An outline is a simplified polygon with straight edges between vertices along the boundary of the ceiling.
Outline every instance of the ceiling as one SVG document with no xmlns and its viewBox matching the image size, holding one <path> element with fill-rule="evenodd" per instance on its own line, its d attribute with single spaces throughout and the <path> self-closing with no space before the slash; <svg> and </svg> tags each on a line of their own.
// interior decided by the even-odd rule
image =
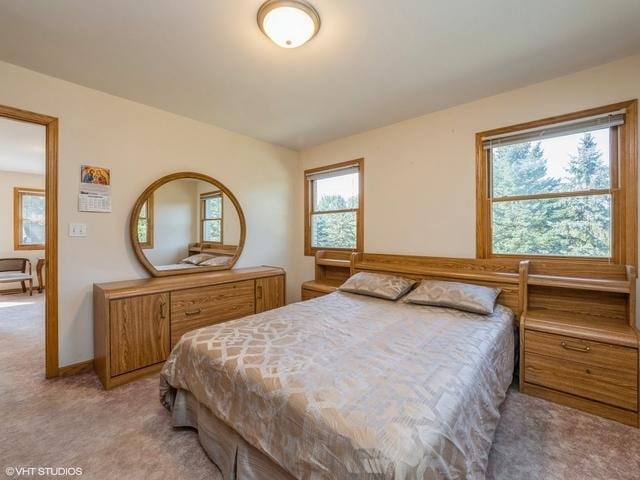
<svg viewBox="0 0 640 480">
<path fill-rule="evenodd" d="M 44 175 L 45 171 L 45 160 L 46 128 L 40 125 L 18 121 L 0 117 L 0 171 L 6 171 L 37 174 Z"/>
<path fill-rule="evenodd" d="M 310 0 L 321 16 L 322 26 L 317 37 L 297 50 L 276 47 L 258 29 L 255 16 L 262 0 L 57 0 L 0 0 L 0 59 L 18 65 L 288 147 L 299 149 L 604 63 L 640 51 L 640 0 L 561 0 L 455 0 Z"/>
</svg>

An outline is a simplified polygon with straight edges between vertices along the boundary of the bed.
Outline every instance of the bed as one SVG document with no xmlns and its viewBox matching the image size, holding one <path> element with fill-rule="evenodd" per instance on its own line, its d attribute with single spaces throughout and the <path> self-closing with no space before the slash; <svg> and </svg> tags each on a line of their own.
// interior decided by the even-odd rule
<svg viewBox="0 0 640 480">
<path fill-rule="evenodd" d="M 486 316 L 445 308 L 407 304 L 342 292 L 337 293 L 187 333 L 177 344 L 161 372 L 161 401 L 172 413 L 174 425 L 198 428 L 201 444 L 226 479 L 358 479 L 483 478 L 501 405 L 512 379 L 514 364 L 514 315 L 509 307 L 497 304 L 493 314 Z M 517 273 L 474 272 L 476 283 L 506 283 L 505 299 L 518 298 Z M 424 278 L 426 269 L 419 274 L 399 272 Z"/>
</svg>

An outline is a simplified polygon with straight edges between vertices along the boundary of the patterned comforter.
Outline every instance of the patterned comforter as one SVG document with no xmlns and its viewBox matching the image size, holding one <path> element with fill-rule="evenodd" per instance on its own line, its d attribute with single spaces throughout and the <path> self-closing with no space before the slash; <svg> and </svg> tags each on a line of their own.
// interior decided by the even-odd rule
<svg viewBox="0 0 640 480">
<path fill-rule="evenodd" d="M 161 371 L 161 398 L 169 409 L 176 388 L 189 391 L 216 416 L 239 433 L 245 440 L 298 479 L 392 479 L 483 478 L 499 414 L 498 409 L 511 382 L 514 364 L 513 312 L 499 305 L 490 317 L 443 308 L 413 305 L 340 292 L 184 334 Z"/>
</svg>

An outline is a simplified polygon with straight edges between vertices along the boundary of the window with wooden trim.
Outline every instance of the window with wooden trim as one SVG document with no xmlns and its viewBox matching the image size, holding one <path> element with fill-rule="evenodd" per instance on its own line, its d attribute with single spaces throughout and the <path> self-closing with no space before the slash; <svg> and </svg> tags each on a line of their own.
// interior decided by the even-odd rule
<svg viewBox="0 0 640 480">
<path fill-rule="evenodd" d="M 314 255 L 318 249 L 328 250 L 363 251 L 363 224 L 364 202 L 363 194 L 364 178 L 364 159 L 358 159 L 352 161 L 306 170 L 305 177 L 305 255 Z"/>
<path fill-rule="evenodd" d="M 637 104 L 636 100 L 477 134 L 477 255 L 481 258 L 506 256 L 605 261 L 636 265 L 637 252 L 636 214 L 637 208 Z"/>
<path fill-rule="evenodd" d="M 14 187 L 14 250 L 43 250 L 45 247 L 45 190 L 39 189 Z"/>
<path fill-rule="evenodd" d="M 154 207 L 153 196 L 150 196 L 142 206 L 138 218 L 137 230 L 139 245 L 144 249 L 152 249 L 154 244 Z"/>
<path fill-rule="evenodd" d="M 220 191 L 204 193 L 200 195 L 201 207 L 201 226 L 200 230 L 202 243 L 212 243 L 223 244 L 223 197 Z"/>
</svg>

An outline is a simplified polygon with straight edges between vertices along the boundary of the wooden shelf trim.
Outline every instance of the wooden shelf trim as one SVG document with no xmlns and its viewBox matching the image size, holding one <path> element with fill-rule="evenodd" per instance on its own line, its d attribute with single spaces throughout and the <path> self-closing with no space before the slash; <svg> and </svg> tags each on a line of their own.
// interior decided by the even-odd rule
<svg viewBox="0 0 640 480">
<path fill-rule="evenodd" d="M 602 342 L 634 348 L 638 348 L 638 337 L 634 327 L 622 322 L 614 322 L 610 319 L 593 316 L 586 316 L 580 313 L 564 312 L 556 310 L 534 309 L 528 311 L 523 315 L 527 329 Z"/>
<path fill-rule="evenodd" d="M 350 260 L 339 259 L 321 258 L 316 258 L 316 265 L 331 266 L 345 268 L 350 268 L 351 262 Z"/>
<path fill-rule="evenodd" d="M 305 289 L 312 290 L 325 293 L 331 293 L 337 290 L 341 284 L 336 282 L 320 281 L 312 280 L 303 283 L 302 288 Z"/>
<path fill-rule="evenodd" d="M 556 288 L 563 288 L 595 291 L 619 293 L 630 293 L 631 289 L 631 282 L 624 280 L 601 279 L 573 277 L 568 277 L 534 274 L 529 274 L 527 281 L 528 285 L 555 287 Z"/>
</svg>

